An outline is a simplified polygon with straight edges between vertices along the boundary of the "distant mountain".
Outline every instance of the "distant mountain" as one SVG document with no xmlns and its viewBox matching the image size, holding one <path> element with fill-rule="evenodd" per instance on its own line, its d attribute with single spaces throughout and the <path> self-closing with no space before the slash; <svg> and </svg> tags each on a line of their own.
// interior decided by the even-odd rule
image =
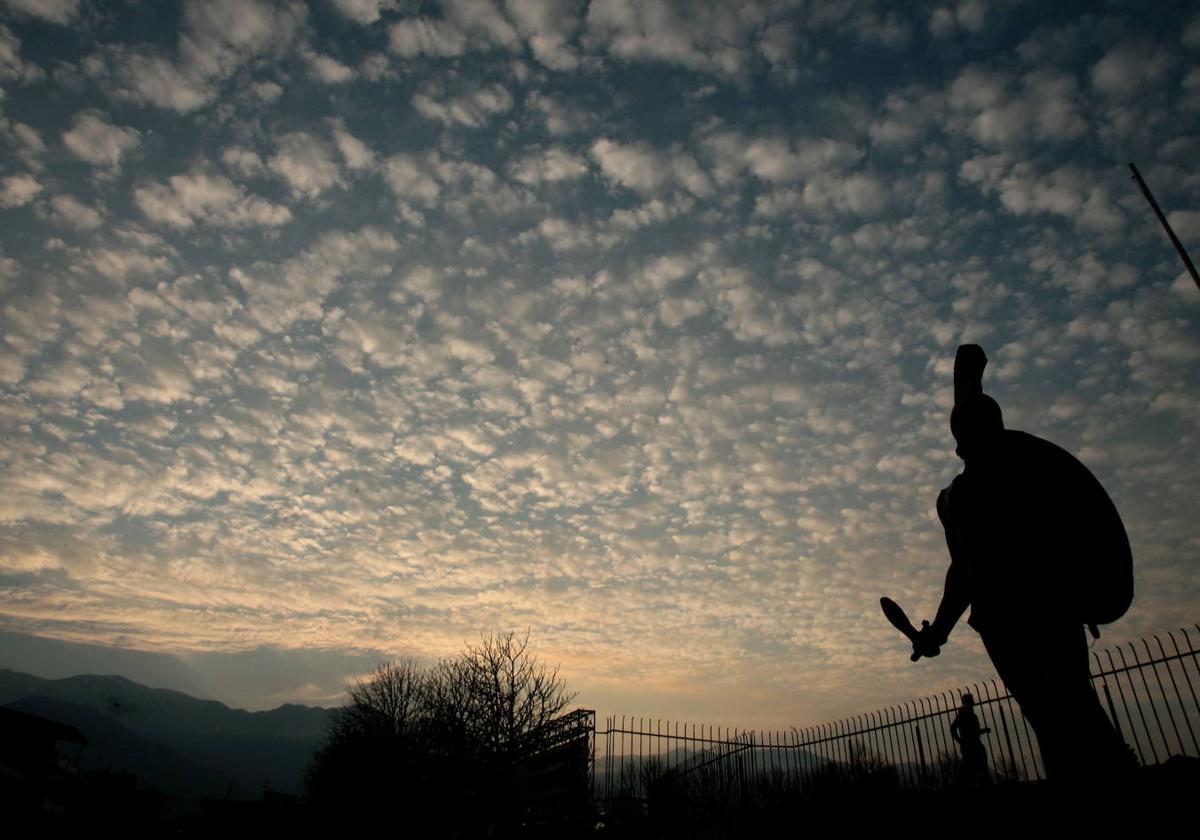
<svg viewBox="0 0 1200 840">
<path fill-rule="evenodd" d="M 144 786 L 178 797 L 194 799 L 223 797 L 230 780 L 217 770 L 197 764 L 169 747 L 137 735 L 110 716 L 81 705 L 48 697 L 25 697 L 4 707 L 73 726 L 87 736 L 88 743 L 81 751 L 79 769 L 86 772 L 100 770 L 128 771 L 136 775 Z"/>
<path fill-rule="evenodd" d="M 93 741 L 85 751 L 85 765 L 102 749 L 131 762 L 123 768 L 142 776 L 148 786 L 155 787 L 155 777 L 171 781 L 171 793 L 182 788 L 205 791 L 204 795 L 223 795 L 232 781 L 234 798 L 259 798 L 265 785 L 276 791 L 298 794 L 309 758 L 323 740 L 331 714 L 331 710 L 288 704 L 269 711 L 255 712 L 233 709 L 217 701 L 200 700 L 180 692 L 147 687 L 118 676 L 80 676 L 50 681 L 26 674 L 0 669 L 0 703 L 75 726 Z M 180 772 L 167 771 L 173 760 Z M 107 765 L 121 770 L 116 760 Z M 157 786 L 167 790 L 166 781 Z"/>
</svg>

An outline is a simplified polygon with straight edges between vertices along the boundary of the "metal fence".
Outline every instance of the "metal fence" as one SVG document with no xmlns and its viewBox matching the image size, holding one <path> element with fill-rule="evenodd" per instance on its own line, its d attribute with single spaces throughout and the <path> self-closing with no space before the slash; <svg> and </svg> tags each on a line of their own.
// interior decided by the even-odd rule
<svg viewBox="0 0 1200 840">
<path fill-rule="evenodd" d="M 875 785 L 892 789 L 937 789 L 962 782 L 962 762 L 949 730 L 965 693 L 973 694 L 987 752 L 992 780 L 1000 782 L 1044 779 L 1044 770 L 1035 737 L 1010 694 L 994 679 L 818 726 L 784 731 L 749 730 L 629 717 L 608 717 L 597 734 L 592 793 L 601 814 L 649 812 L 658 804 L 745 804 L 785 796 L 812 795 L 846 786 Z M 1200 651 L 1200 624 L 1092 653 L 1092 683 L 1115 726 L 1143 765 L 1159 764 L 1176 755 L 1200 757 Z"/>
</svg>

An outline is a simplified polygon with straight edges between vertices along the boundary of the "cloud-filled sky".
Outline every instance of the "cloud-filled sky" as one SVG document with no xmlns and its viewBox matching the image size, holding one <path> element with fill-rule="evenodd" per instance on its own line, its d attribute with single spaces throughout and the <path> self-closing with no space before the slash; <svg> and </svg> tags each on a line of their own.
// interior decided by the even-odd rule
<svg viewBox="0 0 1200 840">
<path fill-rule="evenodd" d="M 731 723 L 800 726 L 992 674 L 975 635 L 963 625 L 940 659 L 915 665 L 876 607 L 888 593 L 918 617 L 934 612 L 947 560 L 934 499 L 959 469 L 947 423 L 955 345 L 979 341 L 992 359 L 984 382 L 1015 426 L 1075 451 L 1105 483 L 1124 516 L 1135 551 L 1137 602 L 1106 643 L 1197 620 L 1200 296 L 1128 175 L 1135 160 L 1186 244 L 1200 251 L 1200 8 L 1183 3 L 670 2 L 666 0 L 187 0 L 171 3 L 6 0 L 0 13 L 0 624 L 8 651 L 123 648 L 174 663 L 210 695 L 254 708 L 290 700 L 336 703 L 341 681 L 387 655 L 437 659 L 489 630 L 516 629 L 598 710 Z"/>
</svg>

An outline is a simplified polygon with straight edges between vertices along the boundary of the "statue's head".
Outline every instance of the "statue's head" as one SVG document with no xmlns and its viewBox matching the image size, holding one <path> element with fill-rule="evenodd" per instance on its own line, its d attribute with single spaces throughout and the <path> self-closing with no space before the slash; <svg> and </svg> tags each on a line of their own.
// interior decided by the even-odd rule
<svg viewBox="0 0 1200 840">
<path fill-rule="evenodd" d="M 986 454 L 1000 437 L 1004 430 L 1002 411 L 996 401 L 989 396 L 981 393 L 955 405 L 952 411 L 950 420 L 951 430 L 957 444 L 956 453 L 965 460 L 980 454 Z"/>
<path fill-rule="evenodd" d="M 974 705 L 974 699 L 972 694 L 968 693 L 961 694 L 962 705 L 969 707 Z"/>
</svg>

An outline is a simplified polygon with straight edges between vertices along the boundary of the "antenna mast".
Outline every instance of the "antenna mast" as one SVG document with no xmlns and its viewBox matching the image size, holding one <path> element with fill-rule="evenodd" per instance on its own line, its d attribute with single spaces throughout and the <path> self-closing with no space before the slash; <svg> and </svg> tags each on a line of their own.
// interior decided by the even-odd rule
<svg viewBox="0 0 1200 840">
<path fill-rule="evenodd" d="M 1178 253 L 1193 280 L 1200 290 L 1200 277 L 1195 266 L 1186 251 L 1184 247 L 1174 232 L 1134 163 L 1130 162 L 1129 167 L 1133 173 L 1132 177 L 1136 182 L 1155 213 Z"/>
</svg>

